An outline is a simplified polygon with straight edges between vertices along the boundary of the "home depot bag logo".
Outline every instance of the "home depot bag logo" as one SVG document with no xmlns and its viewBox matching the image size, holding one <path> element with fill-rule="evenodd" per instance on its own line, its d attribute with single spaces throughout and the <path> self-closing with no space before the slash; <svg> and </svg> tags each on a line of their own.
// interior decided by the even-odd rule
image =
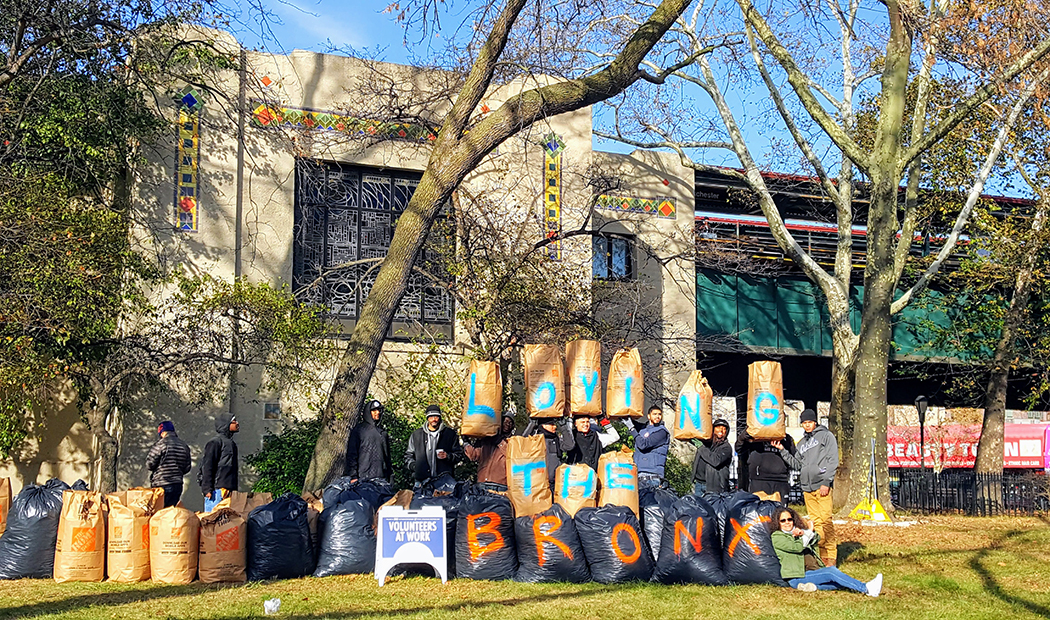
<svg viewBox="0 0 1050 620">
<path fill-rule="evenodd" d="M 217 534 L 215 540 L 215 551 L 219 552 L 236 551 L 240 549 L 240 537 L 239 528 L 235 526 L 223 531 Z"/>
<path fill-rule="evenodd" d="M 71 551 L 76 552 L 94 552 L 96 548 L 97 533 L 95 527 L 72 527 L 71 547 Z"/>
</svg>

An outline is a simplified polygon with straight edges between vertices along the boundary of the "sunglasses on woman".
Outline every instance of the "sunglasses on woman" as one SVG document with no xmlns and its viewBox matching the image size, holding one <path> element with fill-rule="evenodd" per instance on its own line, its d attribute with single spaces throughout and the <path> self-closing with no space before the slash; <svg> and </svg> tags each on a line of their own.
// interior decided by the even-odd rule
<svg viewBox="0 0 1050 620">
<path fill-rule="evenodd" d="M 778 521 L 781 523 L 793 522 L 793 519 L 791 518 L 783 518 Z"/>
</svg>

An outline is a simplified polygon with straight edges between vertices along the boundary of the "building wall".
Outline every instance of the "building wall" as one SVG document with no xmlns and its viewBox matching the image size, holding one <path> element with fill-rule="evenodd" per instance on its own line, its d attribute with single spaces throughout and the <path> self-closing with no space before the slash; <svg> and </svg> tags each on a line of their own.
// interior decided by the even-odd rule
<svg viewBox="0 0 1050 620">
<path fill-rule="evenodd" d="M 297 50 L 287 55 L 247 53 L 249 69 L 243 85 L 236 71 L 222 74 L 214 85 L 220 94 L 204 94 L 200 125 L 198 231 L 186 232 L 175 229 L 175 179 L 176 139 L 142 147 L 146 163 L 134 172 L 138 227 L 132 232 L 136 245 L 163 266 L 230 280 L 238 275 L 279 286 L 292 281 L 296 157 L 389 169 L 423 171 L 429 154 L 425 142 L 402 141 L 371 144 L 346 139 L 346 132 L 311 129 L 286 123 L 260 124 L 252 113 L 264 106 L 303 111 L 367 110 L 375 87 L 386 85 L 417 95 L 448 87 L 450 75 Z M 583 226 L 592 202 L 591 175 L 595 160 L 621 177 L 620 194 L 642 198 L 673 197 L 678 208 L 672 219 L 605 209 L 598 211 L 603 221 L 638 238 L 638 278 L 654 296 L 664 315 L 663 342 L 648 349 L 657 383 L 650 388 L 654 403 L 672 400 L 695 364 L 693 341 L 695 330 L 695 275 L 688 257 L 661 265 L 656 258 L 688 253 L 691 247 L 693 214 L 692 173 L 669 156 L 641 152 L 628 155 L 595 154 L 591 147 L 591 111 L 587 109 L 544 120 L 504 143 L 469 177 L 464 189 L 472 195 L 487 194 L 506 211 L 493 216 L 515 215 L 529 231 L 524 241 L 541 240 L 547 196 L 543 145 L 553 133 L 562 140 L 561 223 L 563 231 Z M 259 449 L 266 431 L 278 431 L 288 419 L 311 416 L 328 392 L 335 368 L 329 368 L 318 385 L 292 387 L 280 393 L 265 393 L 258 375 L 241 374 L 231 397 L 200 406 L 189 404 L 193 386 L 172 385 L 170 394 L 144 394 L 122 410 L 123 426 L 118 484 L 122 487 L 149 484 L 143 462 L 161 420 L 170 419 L 193 451 L 194 468 L 186 480 L 185 505 L 200 509 L 202 497 L 195 481 L 197 462 L 205 443 L 215 434 L 213 418 L 226 410 L 236 414 L 242 429 L 236 437 L 242 457 Z M 68 480 L 88 475 L 91 449 L 84 426 L 72 422 L 68 404 L 47 427 L 37 451 L 7 469 L 21 479 L 41 479 L 55 473 Z M 566 279 L 553 285 L 591 287 L 591 244 L 589 236 L 579 236 L 561 242 Z M 406 342 L 387 342 L 371 390 L 380 399 L 407 356 L 421 350 Z M 496 109 L 508 96 L 533 83 L 517 83 L 493 90 L 480 110 Z M 461 325 L 457 326 L 455 341 L 439 348 L 441 354 L 461 361 L 467 339 Z M 232 56 L 240 52 L 232 38 L 214 33 L 218 46 Z M 238 157 L 238 122 L 244 122 L 243 166 Z M 243 86 L 247 106 L 238 110 L 238 92 Z M 447 107 L 449 99 L 430 101 L 430 109 Z M 242 475 L 242 487 L 248 488 L 252 479 Z M 280 419 L 274 419 L 274 404 L 280 407 Z"/>
</svg>

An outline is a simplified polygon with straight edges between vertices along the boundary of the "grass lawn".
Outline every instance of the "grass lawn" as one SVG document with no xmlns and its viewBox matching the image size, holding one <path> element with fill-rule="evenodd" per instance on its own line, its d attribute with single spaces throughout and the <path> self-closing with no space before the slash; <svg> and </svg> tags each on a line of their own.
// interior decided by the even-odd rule
<svg viewBox="0 0 1050 620">
<path fill-rule="evenodd" d="M 451 581 L 443 587 L 437 578 L 396 578 L 380 590 L 371 576 L 312 578 L 235 586 L 82 583 L 60 584 L 44 580 L 0 582 L 0 618 L 197 618 L 226 619 L 263 616 L 263 600 L 277 596 L 283 601 L 278 618 L 313 620 L 344 618 L 432 618 L 446 620 L 475 618 L 584 619 L 595 618 L 769 618 L 774 620 L 840 618 L 976 619 L 1005 618 L 1050 618 L 1050 521 L 1032 518 L 991 518 L 939 517 L 925 519 L 909 528 L 839 526 L 841 568 L 864 581 L 881 571 L 885 576 L 884 594 L 876 599 L 849 592 L 806 593 L 766 586 L 726 587 L 634 585 L 531 585 L 508 582 Z"/>
</svg>

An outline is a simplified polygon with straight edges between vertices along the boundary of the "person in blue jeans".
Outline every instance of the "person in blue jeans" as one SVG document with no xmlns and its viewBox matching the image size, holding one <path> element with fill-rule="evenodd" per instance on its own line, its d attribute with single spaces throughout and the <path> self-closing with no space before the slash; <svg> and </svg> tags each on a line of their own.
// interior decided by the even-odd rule
<svg viewBox="0 0 1050 620">
<path fill-rule="evenodd" d="M 848 589 L 874 597 L 880 596 L 883 578 L 881 572 L 869 582 L 864 582 L 850 576 L 835 567 L 824 566 L 816 549 L 819 541 L 819 535 L 811 529 L 802 529 L 803 522 L 797 513 L 789 508 L 783 508 L 778 511 L 776 527 L 771 536 L 773 545 L 781 564 L 781 576 L 793 588 L 804 591 Z"/>
</svg>

